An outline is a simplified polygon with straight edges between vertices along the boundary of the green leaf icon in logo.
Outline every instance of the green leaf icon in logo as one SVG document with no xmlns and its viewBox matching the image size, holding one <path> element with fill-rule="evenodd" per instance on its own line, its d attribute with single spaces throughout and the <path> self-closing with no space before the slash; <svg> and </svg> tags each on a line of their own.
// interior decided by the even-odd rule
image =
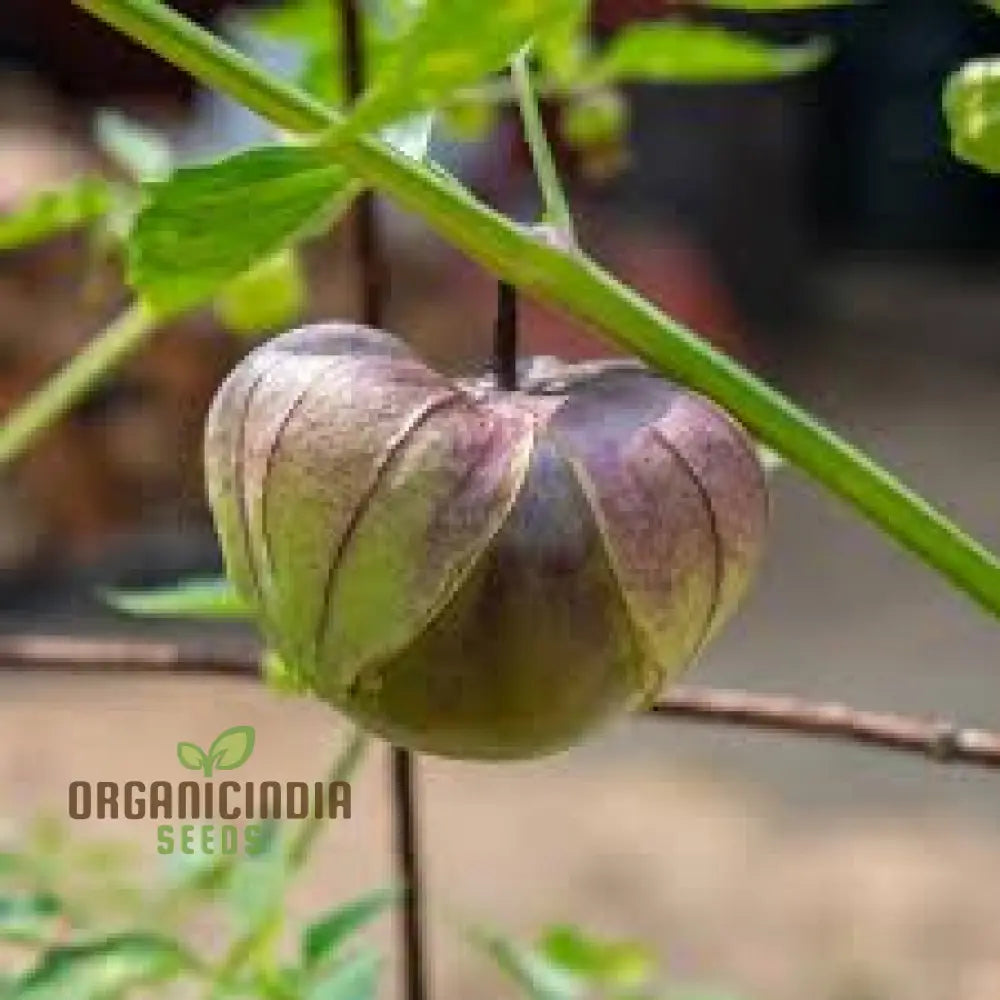
<svg viewBox="0 0 1000 1000">
<path fill-rule="evenodd" d="M 190 770 L 201 770 L 205 777 L 211 777 L 213 770 L 233 770 L 245 763 L 252 754 L 255 742 L 255 728 L 246 724 L 229 728 L 218 735 L 207 753 L 193 743 L 183 741 L 177 745 L 177 754 L 181 765 Z"/>
<path fill-rule="evenodd" d="M 192 770 L 204 770 L 207 776 L 210 772 L 210 760 L 197 745 L 187 742 L 180 742 L 177 746 L 177 753 L 180 763 L 186 768 Z"/>
</svg>

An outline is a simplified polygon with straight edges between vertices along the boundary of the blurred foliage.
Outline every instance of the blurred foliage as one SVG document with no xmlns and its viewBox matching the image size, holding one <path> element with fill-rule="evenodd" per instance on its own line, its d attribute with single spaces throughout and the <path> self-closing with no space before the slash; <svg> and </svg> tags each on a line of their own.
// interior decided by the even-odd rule
<svg viewBox="0 0 1000 1000">
<path fill-rule="evenodd" d="M 953 153 L 960 159 L 991 173 L 1000 173 L 1000 56 L 979 58 L 969 61 L 952 75 L 946 86 L 943 103 L 945 116 L 950 132 Z M 1000 14 L 1000 2 L 996 0 L 983 0 L 984 5 Z"/>
<path fill-rule="evenodd" d="M 297 949 L 279 946 L 287 931 L 284 908 L 288 889 L 308 861 L 309 851 L 299 851 L 310 821 L 269 825 L 265 852 L 256 856 L 179 855 L 154 878 L 132 845 L 123 842 L 83 843 L 72 840 L 61 823 L 48 819 L 34 824 L 21 848 L 0 853 L 0 979 L 0 1000 L 109 1000 L 141 993 L 141 997 L 203 996 L 212 1000 L 374 1000 L 385 961 L 379 951 L 364 941 L 364 932 L 398 903 L 401 894 L 393 887 L 380 887 L 324 911 L 292 930 Z M 536 943 L 528 946 L 495 931 L 464 929 L 465 935 L 527 1000 L 737 1000 L 735 995 L 662 983 L 650 952 L 634 942 L 598 940 L 570 923 L 546 928 Z M 204 948 L 205 927 L 228 928 L 229 945 L 222 950 Z M 343 773 L 343 757 L 335 772 Z"/>
</svg>

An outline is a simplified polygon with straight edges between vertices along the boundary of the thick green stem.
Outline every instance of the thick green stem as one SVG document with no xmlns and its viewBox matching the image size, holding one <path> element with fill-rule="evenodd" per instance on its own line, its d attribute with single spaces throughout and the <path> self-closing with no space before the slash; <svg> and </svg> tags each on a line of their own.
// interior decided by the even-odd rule
<svg viewBox="0 0 1000 1000">
<path fill-rule="evenodd" d="M 567 198 L 563 189 L 532 84 L 526 50 L 521 50 L 511 62 L 511 76 L 518 99 L 525 139 L 531 154 L 535 172 L 544 202 L 546 220 L 573 243 L 574 236 L 572 216 Z"/>
<path fill-rule="evenodd" d="M 48 382 L 5 419 L 0 427 L 0 468 L 24 453 L 37 436 L 61 417 L 99 382 L 144 344 L 156 329 L 157 321 L 152 312 L 140 304 L 134 304 L 107 327 Z"/>
<path fill-rule="evenodd" d="M 443 174 L 403 157 L 372 136 L 347 136 L 332 139 L 331 156 L 420 216 L 439 233 L 505 279 L 588 322 L 656 368 L 714 399 L 732 412 L 763 441 L 846 500 L 993 613 L 1000 615 L 1000 561 L 943 515 L 850 444 L 745 369 L 672 320 L 585 257 L 542 244 L 529 233 L 481 203 Z M 218 88 L 282 128 L 306 134 L 327 132 L 342 121 L 336 114 L 303 93 L 276 80 L 239 53 L 154 0 L 72 0 L 77 4 L 138 40 L 207 85 Z"/>
</svg>

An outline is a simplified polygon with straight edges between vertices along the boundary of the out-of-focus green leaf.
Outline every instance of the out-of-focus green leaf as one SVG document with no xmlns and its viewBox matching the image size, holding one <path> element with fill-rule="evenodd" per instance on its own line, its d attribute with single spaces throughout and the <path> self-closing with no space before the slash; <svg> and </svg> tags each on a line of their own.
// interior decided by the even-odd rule
<svg viewBox="0 0 1000 1000">
<path fill-rule="evenodd" d="M 651 955 L 644 948 L 631 942 L 605 942 L 596 940 L 582 933 L 577 927 L 560 925 L 547 930 L 540 945 L 540 952 L 554 964 L 597 985 L 622 989 L 634 990 L 649 982 L 654 970 L 654 963 Z"/>
<path fill-rule="evenodd" d="M 580 94 L 567 101 L 560 119 L 560 128 L 563 138 L 573 146 L 579 148 L 617 144 L 623 141 L 628 124 L 628 106 L 621 94 L 609 87 Z"/>
<path fill-rule="evenodd" d="M 354 934 L 380 915 L 399 899 L 399 891 L 390 887 L 378 889 L 335 908 L 308 926 L 303 933 L 302 947 L 304 965 L 313 966 L 326 960 L 334 953 Z"/>
<path fill-rule="evenodd" d="M 303 1000 L 375 1000 L 382 961 L 378 953 L 373 949 L 366 948 L 359 950 L 339 964 L 331 971 L 316 979 L 302 995 Z"/>
<path fill-rule="evenodd" d="M 492 932 L 474 929 L 470 934 L 471 940 L 490 956 L 503 973 L 517 985 L 530 1000 L 580 1000 L 587 995 L 587 984 L 581 977 L 556 964 L 539 951 Z"/>
<path fill-rule="evenodd" d="M 488 75 L 504 68 L 515 54 L 537 34 L 564 20 L 568 12 L 576 8 L 577 0 L 495 0 L 491 4 L 478 0 L 428 0 L 410 28 L 385 56 L 349 121 L 350 127 L 363 131 L 437 105 L 456 91 L 475 84 Z"/>
<path fill-rule="evenodd" d="M 829 53 L 826 42 L 815 41 L 793 46 L 776 46 L 747 35 L 711 26 L 666 22 L 631 25 L 617 34 L 603 54 L 596 59 L 587 74 L 598 82 L 647 80 L 680 83 L 717 83 L 758 81 L 815 69 Z"/>
<path fill-rule="evenodd" d="M 951 136 L 952 149 L 957 157 L 992 173 L 1000 173 L 1000 56 L 973 60 L 952 75 L 947 84 L 944 97 L 944 110 Z"/>
<path fill-rule="evenodd" d="M 216 297 L 213 308 L 218 319 L 229 330 L 240 335 L 255 336 L 283 329 L 294 323 L 302 315 L 308 296 L 308 287 L 298 252 L 294 247 L 289 247 L 261 262 L 223 287 Z"/>
<path fill-rule="evenodd" d="M 343 51 L 340 19 L 337 15 L 337 7 L 326 0 L 289 0 L 278 5 L 266 8 L 249 16 L 254 28 L 266 36 L 277 40 L 296 44 L 300 50 L 301 66 L 296 83 L 317 97 L 337 108 L 345 106 Z M 419 4 L 400 1 L 389 3 L 384 2 L 364 6 L 366 15 L 362 22 L 365 66 L 369 76 L 374 75 L 395 38 L 405 27 Z"/>
<path fill-rule="evenodd" d="M 16 874 L 23 870 L 25 862 L 24 856 L 20 853 L 9 851 L 0 851 L 0 878 Z"/>
<path fill-rule="evenodd" d="M 51 931 L 54 920 L 62 914 L 62 907 L 58 898 L 52 893 L 44 892 L 25 895 L 4 896 L 0 898 L 0 941 L 29 942 L 45 941 Z"/>
<path fill-rule="evenodd" d="M 459 96 L 440 109 L 440 119 L 445 130 L 452 136 L 460 140 L 471 141 L 480 141 L 487 136 L 496 123 L 497 113 L 495 104 L 487 97 L 480 97 L 474 94 Z"/>
<path fill-rule="evenodd" d="M 129 243 L 129 277 L 134 287 L 158 312 L 169 314 L 202 304 L 234 278 L 296 241 L 330 224 L 359 190 L 359 184 L 323 153 L 309 146 L 272 147 L 243 152 L 210 165 L 182 168 L 166 181 L 144 185 L 147 200 L 136 221 Z"/>
<path fill-rule="evenodd" d="M 199 579 L 188 580 L 174 586 L 140 591 L 110 591 L 105 594 L 106 600 L 116 609 L 134 615 L 157 617 L 182 617 L 220 619 L 252 619 L 252 612 L 229 581 L 223 578 Z"/>
<path fill-rule="evenodd" d="M 168 142 L 163 135 L 116 111 L 107 109 L 98 112 L 94 127 L 95 137 L 102 150 L 133 178 L 140 181 L 160 180 L 168 176 L 173 164 L 173 155 Z"/>
<path fill-rule="evenodd" d="M 194 968 L 194 962 L 174 939 L 158 935 L 126 933 L 110 936 L 91 942 L 54 947 L 44 952 L 37 965 L 18 980 L 13 987 L 12 995 L 20 1000 L 102 1000 L 123 990 L 145 984 L 171 979 L 184 971 Z"/>
<path fill-rule="evenodd" d="M 39 192 L 9 214 L 0 215 L 0 250 L 14 249 L 38 243 L 64 232 L 79 228 L 99 219 L 109 211 L 113 202 L 111 187 L 105 180 L 95 177 L 82 177 L 57 190 Z"/>
<path fill-rule="evenodd" d="M 592 46 L 589 31 L 589 4 L 584 0 L 578 0 L 575 4 L 569 5 L 561 18 L 551 22 L 535 34 L 532 49 L 546 77 L 556 84 L 571 85 L 579 76 L 590 54 Z"/>
</svg>

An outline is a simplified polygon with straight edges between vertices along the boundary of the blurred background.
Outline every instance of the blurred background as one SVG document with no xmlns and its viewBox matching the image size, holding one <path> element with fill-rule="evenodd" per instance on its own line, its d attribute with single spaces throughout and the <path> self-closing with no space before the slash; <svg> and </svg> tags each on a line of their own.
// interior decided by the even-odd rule
<svg viewBox="0 0 1000 1000">
<path fill-rule="evenodd" d="M 939 105 L 945 76 L 972 55 L 1000 50 L 1000 21 L 975 4 L 946 0 L 893 0 L 857 9 L 753 20 L 755 30 L 783 41 L 822 33 L 834 40 L 834 57 L 817 73 L 764 86 L 630 87 L 628 137 L 595 156 L 560 147 L 586 246 L 617 274 L 776 383 L 931 497 L 991 547 L 1000 549 L 998 415 L 1000 395 L 1000 183 L 952 160 Z M 1000 997 L 1000 793 L 999 779 L 856 749 L 635 719 L 560 759 L 496 769 L 428 761 L 423 766 L 432 903 L 480 915 L 523 933 L 560 918 L 655 945 L 673 976 L 746 1000 L 990 1000 Z M 0 631 L 183 635 L 191 629 L 120 619 L 101 605 L 99 588 L 155 585 L 218 570 L 218 555 L 202 497 L 200 428 L 214 387 L 251 342 L 231 336 L 208 313 L 175 324 L 0 479 Z M 793 470 L 775 478 L 773 538 L 759 585 L 740 617 L 691 672 L 693 682 L 784 692 L 1000 727 L 1000 636 L 995 623 Z M 176 740 L 211 736 L 237 721 L 258 727 L 254 778 L 320 772 L 341 721 L 328 710 L 232 681 L 0 673 L 0 817 L 15 838 L 38 813 L 62 814 L 67 780 L 146 778 L 173 773 Z M 5 0 L 0 8 L 0 210 L 102 162 L 90 137 L 93 112 L 111 105 L 166 131 L 189 158 L 218 153 L 260 138 L 260 123 L 188 83 L 60 0 Z M 98 330 L 124 299 L 116 278 L 96 271 L 80 238 L 71 236 L 0 257 L 0 415 Z M 482 366 L 489 350 L 493 295 L 488 278 L 411 221 L 385 209 L 392 290 L 388 325 L 449 371 Z M 386 877 L 388 830 L 384 769 L 372 760 L 356 785 L 354 820 L 338 828 L 296 904 L 303 912 Z M 435 139 L 434 154 L 505 211 L 528 217 L 534 184 L 513 123 L 503 119 L 483 143 Z M 309 248 L 310 317 L 356 315 L 351 251 L 342 234 Z M 608 350 L 589 334 L 539 307 L 525 309 L 524 350 L 579 358 Z M 434 930 L 435 975 L 441 998 L 499 992 L 454 939 Z M 603 34 L 672 5 L 647 0 L 596 3 L 594 29 Z M 278 66 L 287 53 L 228 20 L 230 32 Z M 223 13 L 218 0 L 175 2 L 207 23 Z M 129 837 L 133 825 L 87 827 L 86 834 Z"/>
</svg>

